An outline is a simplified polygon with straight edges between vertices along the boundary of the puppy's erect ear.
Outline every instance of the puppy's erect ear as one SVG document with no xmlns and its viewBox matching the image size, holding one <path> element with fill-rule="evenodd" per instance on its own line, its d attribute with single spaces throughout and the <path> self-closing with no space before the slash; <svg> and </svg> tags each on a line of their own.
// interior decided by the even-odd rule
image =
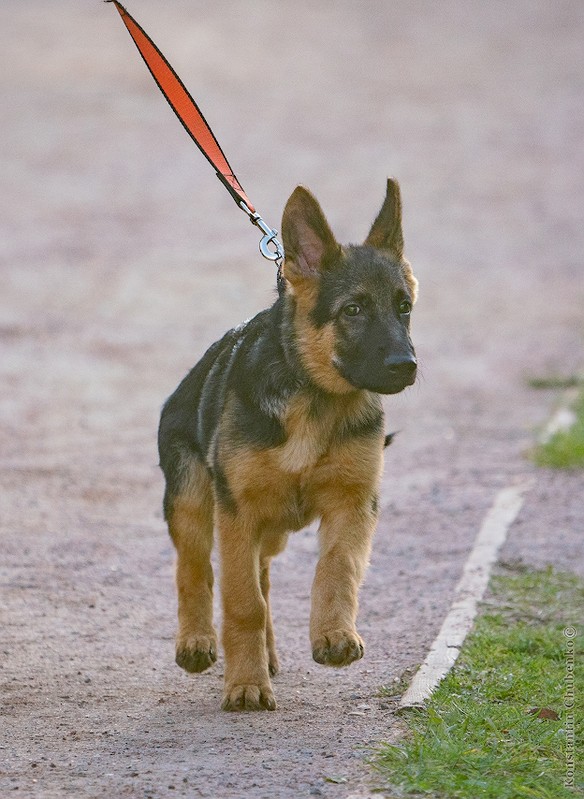
<svg viewBox="0 0 584 799">
<path fill-rule="evenodd" d="M 365 244 L 376 248 L 390 250 L 399 260 L 403 255 L 404 243 L 402 229 L 402 210 L 399 183 L 392 178 L 388 178 L 386 197 L 380 212 L 373 224 L 366 240 Z"/>
<path fill-rule="evenodd" d="M 282 221 L 282 231 L 285 259 L 283 269 L 284 275 L 292 284 L 297 280 L 318 277 L 320 273 L 338 254 L 340 249 L 317 200 L 305 187 L 298 186 L 291 195 L 284 209 Z"/>
</svg>

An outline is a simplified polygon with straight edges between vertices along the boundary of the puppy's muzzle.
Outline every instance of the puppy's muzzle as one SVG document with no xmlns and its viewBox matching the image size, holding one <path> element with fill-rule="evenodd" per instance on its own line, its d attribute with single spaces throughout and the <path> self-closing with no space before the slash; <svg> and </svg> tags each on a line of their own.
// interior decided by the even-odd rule
<svg viewBox="0 0 584 799">
<path fill-rule="evenodd" d="M 405 357 L 392 355 L 385 358 L 384 363 L 388 380 L 396 385 L 402 385 L 405 387 L 411 385 L 415 382 L 417 370 L 417 359 L 413 356 L 409 356 Z"/>
</svg>

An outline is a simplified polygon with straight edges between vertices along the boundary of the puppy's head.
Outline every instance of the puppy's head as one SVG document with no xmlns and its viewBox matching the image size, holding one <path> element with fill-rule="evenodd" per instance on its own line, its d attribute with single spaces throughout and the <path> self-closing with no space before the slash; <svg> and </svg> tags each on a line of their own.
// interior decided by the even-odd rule
<svg viewBox="0 0 584 799">
<path fill-rule="evenodd" d="M 282 232 L 286 256 L 283 268 L 287 296 L 294 306 L 294 324 L 298 349 L 305 367 L 315 382 L 327 392 L 342 393 L 362 389 L 384 394 L 398 393 L 416 380 L 416 358 L 409 331 L 411 311 L 417 295 L 417 282 L 408 263 L 404 258 L 399 184 L 389 178 L 385 201 L 363 245 L 342 247 L 337 242 L 317 201 L 307 189 L 299 186 L 291 195 L 283 213 Z"/>
</svg>

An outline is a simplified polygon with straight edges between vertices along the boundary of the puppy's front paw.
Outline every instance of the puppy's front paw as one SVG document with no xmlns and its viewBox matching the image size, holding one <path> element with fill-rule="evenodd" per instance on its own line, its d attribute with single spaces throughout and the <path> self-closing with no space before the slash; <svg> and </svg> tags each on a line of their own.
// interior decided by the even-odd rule
<svg viewBox="0 0 584 799">
<path fill-rule="evenodd" d="M 313 640 L 312 652 L 313 659 L 320 664 L 336 667 L 342 667 L 362 658 L 364 653 L 364 644 L 357 632 L 341 630 L 333 630 Z"/>
<path fill-rule="evenodd" d="M 222 705 L 222 709 L 228 711 L 254 711 L 269 710 L 271 711 L 276 709 L 276 701 L 272 690 L 269 684 L 262 685 L 234 685 L 226 689 Z"/>
<path fill-rule="evenodd" d="M 215 636 L 195 635 L 189 635 L 191 636 L 177 637 L 176 654 L 175 660 L 178 665 L 190 673 L 198 673 L 203 671 L 210 667 L 217 659 L 217 642 Z"/>
</svg>

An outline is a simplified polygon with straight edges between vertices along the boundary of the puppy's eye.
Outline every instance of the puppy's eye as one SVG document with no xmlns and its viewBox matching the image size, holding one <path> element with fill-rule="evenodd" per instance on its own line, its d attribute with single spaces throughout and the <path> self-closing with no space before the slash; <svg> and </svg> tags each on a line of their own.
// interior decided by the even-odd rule
<svg viewBox="0 0 584 799">
<path fill-rule="evenodd" d="M 360 306 L 354 303 L 350 303 L 343 308 L 343 311 L 346 316 L 352 317 L 356 316 L 362 312 Z"/>
<path fill-rule="evenodd" d="M 412 306 L 411 302 L 407 300 L 403 300 L 400 304 L 399 307 L 399 311 L 401 315 L 407 315 L 411 314 Z"/>
</svg>

